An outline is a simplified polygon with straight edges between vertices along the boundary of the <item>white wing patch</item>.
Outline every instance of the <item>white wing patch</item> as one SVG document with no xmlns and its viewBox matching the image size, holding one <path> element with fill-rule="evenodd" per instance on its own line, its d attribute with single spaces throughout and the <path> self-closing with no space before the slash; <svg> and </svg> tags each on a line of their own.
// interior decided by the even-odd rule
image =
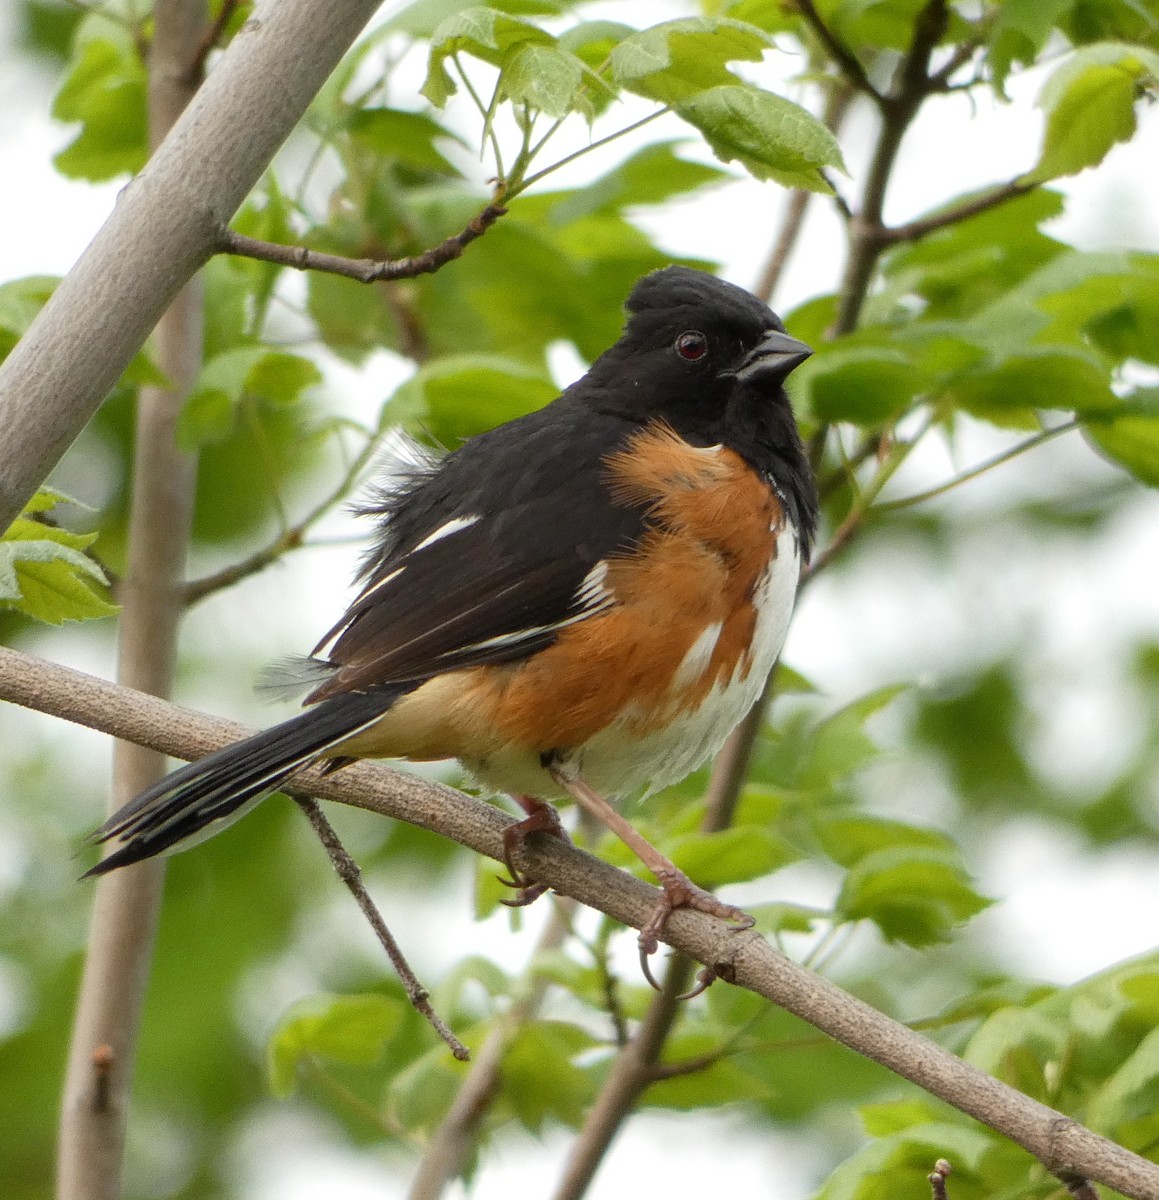
<svg viewBox="0 0 1159 1200">
<path fill-rule="evenodd" d="M 481 521 L 481 516 L 476 514 L 452 518 L 439 527 L 416 545 L 409 553 L 416 553 L 444 538 L 466 529 Z"/>
<path fill-rule="evenodd" d="M 608 571 L 608 564 L 606 560 L 600 560 L 591 569 L 580 584 L 575 596 L 575 603 L 587 613 L 596 610 L 604 608 L 614 601 L 614 595 L 604 586 Z"/>
<path fill-rule="evenodd" d="M 555 633 L 605 611 L 615 604 L 614 594 L 603 585 L 608 571 L 608 563 L 602 559 L 591 569 L 578 588 L 573 601 L 576 611 L 558 621 L 524 628 L 475 642 L 468 648 L 468 652 L 484 649 L 516 647 L 521 643 L 548 633 Z"/>
<path fill-rule="evenodd" d="M 365 590 L 362 595 L 367 596 L 384 587 L 403 573 L 405 569 L 405 564 L 392 571 Z"/>
</svg>

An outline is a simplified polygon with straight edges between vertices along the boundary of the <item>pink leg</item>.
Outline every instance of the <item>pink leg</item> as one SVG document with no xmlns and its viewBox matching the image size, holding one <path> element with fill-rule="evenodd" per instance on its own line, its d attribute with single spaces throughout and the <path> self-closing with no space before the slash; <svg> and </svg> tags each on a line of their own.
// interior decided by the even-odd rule
<svg viewBox="0 0 1159 1200">
<path fill-rule="evenodd" d="M 570 778 L 557 768 L 547 767 L 553 779 L 584 808 L 624 842 L 656 877 L 662 888 L 662 899 L 639 933 L 640 960 L 643 972 L 650 983 L 659 990 L 648 965 L 648 957 L 658 949 L 660 935 L 671 912 L 682 906 L 736 922 L 742 929 L 754 925 L 754 918 L 735 906 L 728 904 L 691 882 L 686 875 L 654 847 L 609 803 L 579 778 Z M 699 994 L 711 981 L 712 975 L 702 973 L 700 985 L 689 995 Z"/>
</svg>

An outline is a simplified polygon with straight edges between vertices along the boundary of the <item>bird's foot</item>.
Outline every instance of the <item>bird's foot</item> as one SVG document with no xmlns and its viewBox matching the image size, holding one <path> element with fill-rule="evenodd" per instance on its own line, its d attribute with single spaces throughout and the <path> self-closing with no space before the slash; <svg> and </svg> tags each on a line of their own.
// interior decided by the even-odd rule
<svg viewBox="0 0 1159 1200">
<path fill-rule="evenodd" d="M 688 908 L 734 922 L 739 930 L 751 928 L 756 919 L 736 906 L 726 903 L 713 894 L 695 885 L 684 873 L 670 865 L 655 872 L 662 889 L 661 899 L 640 932 L 638 941 L 641 970 L 649 984 L 656 990 L 662 990 L 651 971 L 649 959 L 658 949 L 660 936 L 672 912 L 679 908 Z M 691 999 L 705 991 L 716 977 L 711 968 L 705 967 L 698 973 L 696 985 L 691 989 L 677 999 Z"/>
<path fill-rule="evenodd" d="M 529 905 L 549 890 L 548 885 L 530 879 L 515 866 L 515 858 L 520 854 L 529 835 L 539 832 L 570 842 L 570 837 L 564 828 L 554 807 L 531 797 L 519 796 L 515 798 L 528 814 L 523 820 L 513 822 L 503 831 L 504 860 L 509 873 L 509 878 L 499 877 L 500 882 L 507 886 L 518 889 L 515 895 L 501 902 L 510 907 L 521 907 Z"/>
</svg>

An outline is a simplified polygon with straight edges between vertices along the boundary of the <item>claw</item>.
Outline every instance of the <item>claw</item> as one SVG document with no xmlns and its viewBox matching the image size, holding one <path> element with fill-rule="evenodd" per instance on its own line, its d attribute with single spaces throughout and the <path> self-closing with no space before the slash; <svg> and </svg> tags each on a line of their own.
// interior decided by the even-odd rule
<svg viewBox="0 0 1159 1200">
<path fill-rule="evenodd" d="M 512 823 L 503 830 L 504 861 L 509 873 L 509 878 L 498 876 L 499 881 L 506 886 L 518 889 L 518 894 L 510 899 L 500 901 L 508 907 L 522 907 L 530 904 L 550 890 L 547 885 L 530 879 L 515 866 L 514 859 L 529 835 L 536 832 L 542 832 L 566 841 L 570 840 L 554 807 L 530 797 L 516 797 L 517 802 L 528 814 L 524 819 Z"/>
<path fill-rule="evenodd" d="M 661 990 L 650 968 L 649 958 L 658 949 L 660 935 L 674 909 L 685 907 L 734 922 L 740 930 L 752 927 L 756 920 L 751 915 L 693 884 L 682 872 L 673 867 L 658 874 L 662 889 L 661 899 L 639 934 L 639 956 L 642 973 L 649 984 L 657 991 Z M 706 967 L 698 974 L 696 986 L 677 998 L 681 1000 L 692 999 L 704 992 L 717 976 L 711 968 Z"/>
</svg>

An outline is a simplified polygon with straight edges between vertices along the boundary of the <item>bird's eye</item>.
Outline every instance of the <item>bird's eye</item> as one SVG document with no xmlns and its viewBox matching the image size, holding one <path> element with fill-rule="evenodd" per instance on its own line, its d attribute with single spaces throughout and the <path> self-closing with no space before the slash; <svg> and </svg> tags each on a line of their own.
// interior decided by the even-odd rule
<svg viewBox="0 0 1159 1200">
<path fill-rule="evenodd" d="M 685 361 L 696 361 L 704 357 L 708 350 L 708 339 L 701 331 L 689 330 L 680 334 L 673 345 L 676 351 Z"/>
</svg>

